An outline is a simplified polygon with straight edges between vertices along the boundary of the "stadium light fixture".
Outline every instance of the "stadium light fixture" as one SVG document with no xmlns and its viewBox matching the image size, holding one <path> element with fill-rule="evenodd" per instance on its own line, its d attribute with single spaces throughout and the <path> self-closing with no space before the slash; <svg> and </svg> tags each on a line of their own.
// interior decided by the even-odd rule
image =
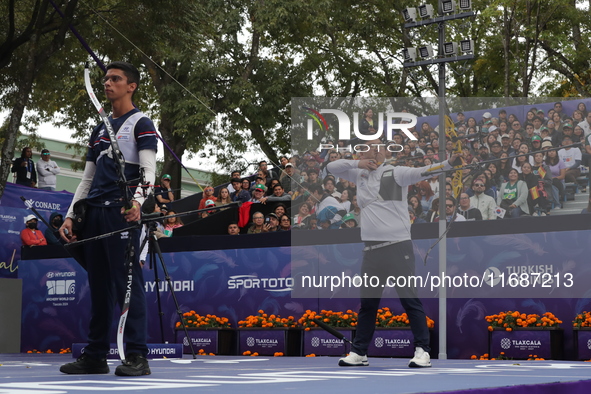
<svg viewBox="0 0 591 394">
<path fill-rule="evenodd" d="M 459 0 L 458 4 L 458 8 L 460 12 L 467 12 L 471 11 L 472 7 L 472 1 L 470 0 Z"/>
<path fill-rule="evenodd" d="M 417 12 L 416 8 L 411 8 L 413 7 L 409 8 L 406 8 L 402 11 L 405 22 L 416 22 L 417 18 Z"/>
<path fill-rule="evenodd" d="M 447 42 L 443 44 L 443 55 L 446 56 L 453 56 L 457 55 L 458 48 L 458 44 L 455 42 Z"/>
<path fill-rule="evenodd" d="M 463 40 L 461 41 L 460 42 L 460 50 L 464 53 L 474 53 L 474 41 L 472 40 Z"/>
<path fill-rule="evenodd" d="M 434 55 L 433 49 L 432 45 L 428 45 L 430 44 L 423 46 L 418 48 L 420 56 L 423 58 L 427 58 L 435 56 Z"/>
<path fill-rule="evenodd" d="M 441 10 L 443 14 L 455 13 L 456 7 L 455 1 L 453 0 L 442 0 L 441 3 Z"/>
<path fill-rule="evenodd" d="M 412 47 L 407 48 L 403 49 L 403 57 L 405 62 L 412 62 L 416 60 L 416 48 Z"/>
<path fill-rule="evenodd" d="M 423 19 L 429 19 L 433 18 L 433 6 L 429 4 L 424 4 L 418 7 L 419 16 Z"/>
</svg>

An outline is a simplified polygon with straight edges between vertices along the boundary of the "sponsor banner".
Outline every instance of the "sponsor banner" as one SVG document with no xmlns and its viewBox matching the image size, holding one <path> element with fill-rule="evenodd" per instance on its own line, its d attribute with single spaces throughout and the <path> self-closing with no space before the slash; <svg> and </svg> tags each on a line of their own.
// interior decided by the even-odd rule
<svg viewBox="0 0 591 394">
<path fill-rule="evenodd" d="M 499 357 L 503 352 L 505 357 L 517 359 L 527 359 L 533 357 L 548 359 L 552 358 L 551 330 L 516 330 L 511 332 L 503 331 L 495 331 L 491 332 L 490 353 L 491 357 Z"/>
<path fill-rule="evenodd" d="M 165 358 L 182 358 L 182 344 L 158 344 L 148 343 L 148 359 Z M 73 358 L 77 358 L 81 356 L 87 343 L 72 343 L 72 354 Z M 108 359 L 119 359 L 119 353 L 116 344 L 112 343 L 110 346 L 109 352 L 107 356 Z"/>
<path fill-rule="evenodd" d="M 243 354 L 246 350 L 252 353 L 257 353 L 260 355 L 273 355 L 278 352 L 285 354 L 286 352 L 286 342 L 287 330 L 281 329 L 256 329 L 248 330 L 238 329 L 239 341 L 239 354 Z"/>
<path fill-rule="evenodd" d="M 577 360 L 587 360 L 591 359 L 591 330 L 574 330 L 574 335 L 576 339 L 575 343 L 577 344 L 577 348 L 575 349 L 577 356 Z"/>
<path fill-rule="evenodd" d="M 414 339 L 411 329 L 376 329 L 373 339 L 370 343 L 368 350 L 368 356 L 373 357 L 412 357 L 414 354 L 414 347 L 413 343 Z"/>
<path fill-rule="evenodd" d="M 20 233 L 25 227 L 24 218 L 33 213 L 29 207 L 34 208 L 48 221 L 52 212 L 56 211 L 65 216 L 73 196 L 70 192 L 53 192 L 7 183 L 0 203 L 0 277 L 13 278 L 18 277 L 18 263 L 21 257 L 21 242 Z M 47 228 L 40 220 L 37 227 L 42 233 Z M 24 202 L 20 199 L 21 195 L 25 198 Z"/>
<path fill-rule="evenodd" d="M 184 330 L 180 329 L 176 330 L 176 343 L 182 343 L 183 347 L 183 352 L 186 354 L 192 354 L 189 344 L 189 339 L 193 345 L 193 349 L 197 354 L 200 349 L 209 354 L 210 353 L 225 355 L 230 354 L 232 346 L 232 341 L 234 337 L 234 330 L 230 329 L 200 329 L 188 328 L 188 339 L 186 336 Z"/>
<path fill-rule="evenodd" d="M 331 334 L 321 329 L 312 329 L 308 331 L 304 331 L 303 338 L 303 343 L 304 355 L 312 354 L 326 356 L 340 356 L 344 355 L 350 351 L 350 345 L 341 339 L 338 339 Z M 335 328 L 339 330 L 348 340 L 352 340 L 353 330 L 349 330 L 340 328 Z"/>
</svg>

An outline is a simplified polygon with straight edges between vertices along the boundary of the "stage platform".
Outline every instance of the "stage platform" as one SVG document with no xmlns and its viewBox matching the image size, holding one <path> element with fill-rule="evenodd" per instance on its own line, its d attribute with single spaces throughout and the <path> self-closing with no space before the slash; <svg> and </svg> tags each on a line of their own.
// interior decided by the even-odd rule
<svg viewBox="0 0 591 394">
<path fill-rule="evenodd" d="M 186 355 L 184 359 L 158 359 L 150 360 L 152 375 L 141 377 L 118 377 L 113 374 L 115 368 L 120 362 L 116 360 L 109 360 L 111 373 L 102 375 L 64 375 L 59 372 L 59 365 L 72 361 L 72 355 L 44 354 L 0 354 L 0 394 L 60 394 L 97 392 L 126 393 L 134 392 L 171 394 L 204 392 L 229 393 L 279 392 L 286 391 L 316 393 L 416 393 L 541 394 L 566 393 L 570 394 L 587 393 L 591 391 L 591 363 L 585 362 L 551 361 L 508 361 L 432 360 L 433 368 L 411 369 L 407 367 L 407 359 L 370 358 L 370 367 L 337 367 L 338 357 L 249 357 L 227 356 L 200 356 L 196 359 Z"/>
</svg>

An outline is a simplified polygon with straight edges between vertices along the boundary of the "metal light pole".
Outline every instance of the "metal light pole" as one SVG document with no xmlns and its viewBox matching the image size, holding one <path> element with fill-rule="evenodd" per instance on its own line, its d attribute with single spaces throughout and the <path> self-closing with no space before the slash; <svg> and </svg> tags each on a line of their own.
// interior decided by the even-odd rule
<svg viewBox="0 0 591 394">
<path fill-rule="evenodd" d="M 441 16 L 431 19 L 424 20 L 417 22 L 406 23 L 404 27 L 408 29 L 437 23 L 439 29 L 438 44 L 438 54 L 439 58 L 414 62 L 405 62 L 404 67 L 415 67 L 425 65 L 438 64 L 439 76 L 438 96 L 439 98 L 439 160 L 446 160 L 446 127 L 445 123 L 446 105 L 445 101 L 446 83 L 446 70 L 445 63 L 473 59 L 473 54 L 451 57 L 444 57 L 445 31 L 445 25 L 447 21 L 475 16 L 473 11 L 460 14 L 448 15 L 444 14 L 441 0 L 439 3 L 439 12 Z M 439 274 L 441 278 L 445 275 L 446 269 L 446 253 L 447 253 L 445 232 L 447 223 L 446 218 L 446 174 L 442 172 L 439 176 L 439 235 L 440 239 L 439 246 Z M 442 285 L 439 290 L 439 348 L 438 359 L 447 359 L 447 289 L 442 279 Z"/>
</svg>

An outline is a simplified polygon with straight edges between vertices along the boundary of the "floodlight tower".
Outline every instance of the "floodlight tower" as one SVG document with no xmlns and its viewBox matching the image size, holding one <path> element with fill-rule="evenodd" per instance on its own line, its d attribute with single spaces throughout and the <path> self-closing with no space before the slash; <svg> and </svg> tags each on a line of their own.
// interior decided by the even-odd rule
<svg viewBox="0 0 591 394">
<path fill-rule="evenodd" d="M 437 24 L 439 33 L 438 42 L 438 56 L 434 58 L 433 47 L 427 43 L 417 48 L 412 47 L 403 49 L 404 67 L 416 67 L 425 65 L 438 64 L 439 78 L 438 96 L 439 100 L 439 157 L 443 160 L 446 156 L 446 146 L 445 135 L 446 131 L 445 120 L 446 62 L 466 61 L 474 58 L 474 40 L 461 40 L 459 44 L 455 42 L 445 42 L 445 26 L 447 21 L 466 18 L 474 16 L 471 0 L 459 0 L 456 5 L 456 0 L 438 0 L 439 16 L 434 17 L 433 6 L 425 3 L 417 8 L 407 8 L 402 11 L 405 22 L 404 28 L 408 29 Z M 439 275 L 446 275 L 446 210 L 445 173 L 440 173 L 439 178 Z M 447 290 L 442 280 L 442 286 L 439 290 L 439 359 L 447 359 Z M 464 55 L 458 56 L 458 48 Z M 422 59 L 417 61 L 417 54 Z"/>
</svg>

